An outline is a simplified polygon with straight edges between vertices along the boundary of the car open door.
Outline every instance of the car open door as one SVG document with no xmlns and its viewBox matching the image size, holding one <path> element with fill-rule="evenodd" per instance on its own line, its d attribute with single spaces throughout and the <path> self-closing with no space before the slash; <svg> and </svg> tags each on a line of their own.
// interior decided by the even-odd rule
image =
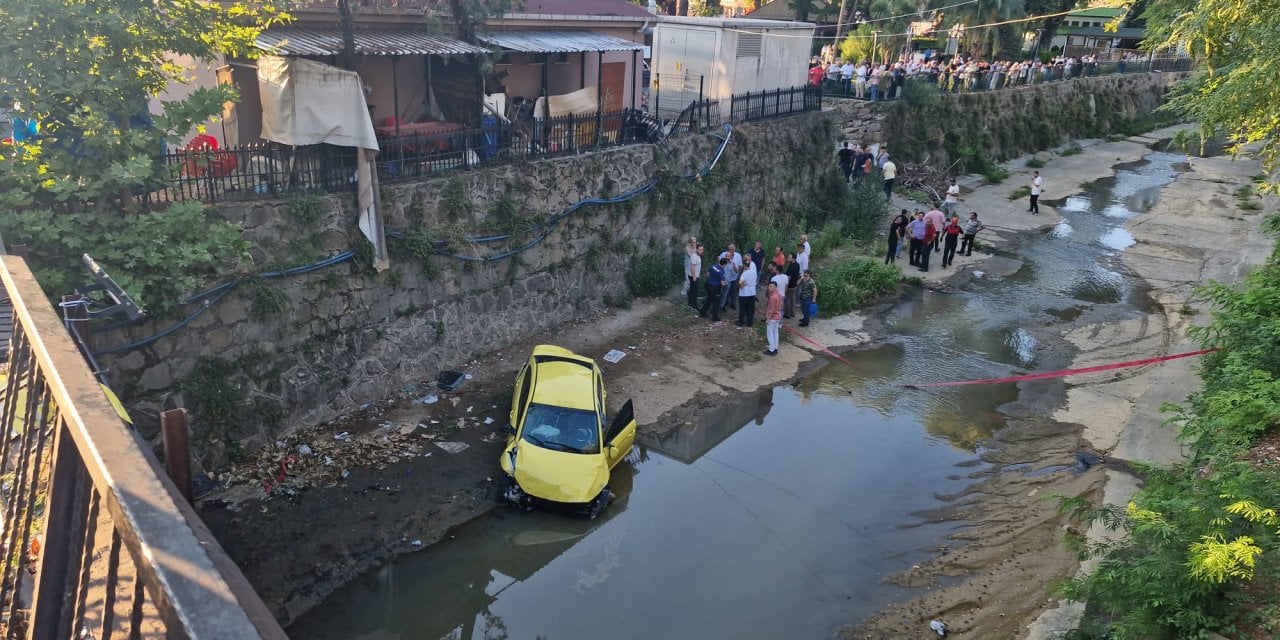
<svg viewBox="0 0 1280 640">
<path fill-rule="evenodd" d="M 636 435 L 637 423 L 634 415 L 633 402 L 629 399 L 624 405 L 611 423 L 605 439 L 607 446 L 606 450 L 610 468 L 614 466 L 631 451 Z"/>
</svg>

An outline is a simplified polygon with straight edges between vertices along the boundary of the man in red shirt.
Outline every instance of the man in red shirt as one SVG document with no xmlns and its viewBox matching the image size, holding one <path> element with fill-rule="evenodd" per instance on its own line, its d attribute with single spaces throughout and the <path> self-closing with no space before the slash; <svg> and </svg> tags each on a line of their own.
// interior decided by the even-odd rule
<svg viewBox="0 0 1280 640">
<path fill-rule="evenodd" d="M 962 229 L 958 217 L 952 217 L 943 230 L 943 243 L 942 266 L 945 268 L 953 263 L 958 242 L 962 234 Z"/>
<path fill-rule="evenodd" d="M 825 73 L 825 71 L 820 64 L 815 64 L 808 72 L 809 84 L 812 86 L 817 87 L 821 86 Z"/>
<path fill-rule="evenodd" d="M 767 289 L 766 328 L 767 348 L 764 352 L 765 355 L 773 356 L 777 354 L 779 339 L 779 330 L 782 320 L 783 297 L 775 282 L 770 282 Z"/>
</svg>

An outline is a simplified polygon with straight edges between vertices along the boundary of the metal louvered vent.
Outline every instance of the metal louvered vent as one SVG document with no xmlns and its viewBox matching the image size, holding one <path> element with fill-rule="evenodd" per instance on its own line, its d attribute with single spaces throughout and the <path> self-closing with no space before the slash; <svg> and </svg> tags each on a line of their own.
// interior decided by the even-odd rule
<svg viewBox="0 0 1280 640">
<path fill-rule="evenodd" d="M 736 54 L 736 58 L 760 57 L 762 49 L 762 35 L 758 33 L 739 33 L 737 41 Z"/>
</svg>

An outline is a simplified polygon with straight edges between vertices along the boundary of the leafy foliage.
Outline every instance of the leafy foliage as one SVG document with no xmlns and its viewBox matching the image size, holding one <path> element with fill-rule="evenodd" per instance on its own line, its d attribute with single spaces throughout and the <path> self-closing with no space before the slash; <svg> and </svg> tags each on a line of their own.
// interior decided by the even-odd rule
<svg viewBox="0 0 1280 640">
<path fill-rule="evenodd" d="M 651 252 L 634 258 L 626 273 L 626 282 L 632 294 L 641 297 L 655 297 L 663 295 L 678 281 L 680 263 L 679 258 L 675 258 L 675 268 L 672 267 L 673 262 L 670 256 L 661 252 Z"/>
<path fill-rule="evenodd" d="M 1143 45 L 1152 49 L 1177 48 L 1186 50 L 1201 63 L 1199 72 L 1179 87 L 1168 105 L 1189 120 L 1198 122 L 1203 136 L 1225 135 L 1236 145 L 1259 143 L 1269 172 L 1274 172 L 1280 157 L 1280 106 L 1280 49 L 1274 46 L 1280 36 L 1280 6 L 1271 0 L 1152 0 L 1143 15 L 1148 29 Z M 1266 187 L 1272 191 L 1278 185 L 1271 179 Z"/>
<path fill-rule="evenodd" d="M 815 280 L 818 286 L 818 296 L 821 312 L 829 315 L 845 313 L 861 307 L 874 299 L 892 292 L 897 288 L 900 274 L 896 267 L 884 264 L 878 260 L 863 258 L 843 258 L 830 265 L 815 270 Z"/>
<path fill-rule="evenodd" d="M 154 190 L 167 181 L 166 169 L 152 159 L 165 142 L 174 142 L 220 111 L 224 102 L 235 97 L 230 87 L 196 89 L 188 98 L 164 103 L 164 115 L 148 116 L 146 103 L 169 86 L 184 82 L 187 71 L 179 60 L 212 61 L 220 52 L 251 57 L 260 27 L 286 17 L 268 4 L 212 3 L 193 0 L 34 0 L 0 4 L 0 18 L 7 30 L 0 47 L 6 70 L 0 78 L 0 94 L 13 101 L 17 115 L 40 122 L 40 138 L 20 144 L 0 165 L 0 208 L 15 213 L 0 217 L 0 231 L 8 242 L 30 244 L 33 266 L 47 292 L 62 295 L 85 279 L 78 263 L 81 253 L 90 253 L 152 312 L 163 312 L 214 274 L 236 269 L 247 256 L 237 228 L 208 219 L 197 205 L 179 204 L 162 211 L 145 210 L 135 196 Z"/>
</svg>

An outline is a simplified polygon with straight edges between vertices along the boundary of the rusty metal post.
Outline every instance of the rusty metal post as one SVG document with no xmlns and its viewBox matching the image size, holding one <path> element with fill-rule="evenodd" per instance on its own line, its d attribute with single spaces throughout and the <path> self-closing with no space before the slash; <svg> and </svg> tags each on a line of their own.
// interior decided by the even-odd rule
<svg viewBox="0 0 1280 640">
<path fill-rule="evenodd" d="M 180 493 L 188 503 L 192 503 L 192 481 L 190 459 L 190 438 L 186 409 L 180 408 L 160 413 L 162 441 L 167 474 L 177 487 Z"/>
</svg>

